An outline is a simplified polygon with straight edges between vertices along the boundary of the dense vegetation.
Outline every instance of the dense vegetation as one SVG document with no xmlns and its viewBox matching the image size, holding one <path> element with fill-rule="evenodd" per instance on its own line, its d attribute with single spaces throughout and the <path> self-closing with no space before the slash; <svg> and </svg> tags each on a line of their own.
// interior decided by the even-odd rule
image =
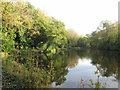
<svg viewBox="0 0 120 90">
<path fill-rule="evenodd" d="M 52 51 L 54 52 L 65 49 L 65 48 L 82 47 L 93 47 L 102 49 L 115 50 L 120 50 L 120 43 L 119 39 L 118 26 L 117 21 L 116 23 L 112 23 L 107 21 L 102 22 L 96 31 L 92 32 L 92 34 L 84 36 L 81 36 L 76 33 L 72 30 L 66 30 L 65 27 L 64 23 L 52 17 L 46 16 L 41 10 L 37 9 L 28 2 L 21 2 L 23 1 L 17 2 L 8 2 L 4 0 L 2 0 L 0 3 L 2 5 L 2 9 L 0 11 L 2 14 L 2 24 L 1 28 L 2 32 L 0 32 L 1 37 L 0 38 L 1 42 L 2 40 L 1 48 L 2 46 L 2 52 L 4 52 L 4 54 L 9 54 L 14 51 L 23 50 L 34 49 L 42 51 Z"/>
<path fill-rule="evenodd" d="M 105 21 L 101 22 L 99 27 L 98 27 L 96 31 L 92 32 L 90 35 L 86 35 L 86 36 L 79 39 L 78 42 L 78 46 L 83 47 L 91 47 L 103 49 L 110 50 L 120 50 L 120 35 L 118 31 L 119 30 L 118 26 L 120 25 L 116 22 L 117 23 L 112 23 L 108 21 Z"/>
<path fill-rule="evenodd" d="M 2 51 L 4 52 L 11 53 L 13 50 L 18 49 L 33 49 L 48 50 L 52 50 L 60 48 L 65 48 L 67 43 L 67 37 L 64 23 L 53 18 L 54 17 L 49 17 L 47 16 L 39 10 L 34 8 L 29 2 L 23 3 L 25 2 L 18 2 L 14 3 L 3 1 L 1 2 L 0 2 L 2 5 L 2 30 L 1 34 L 2 34 L 0 39 L 2 40 Z"/>
<path fill-rule="evenodd" d="M 4 0 L 0 0 L 0 5 L 2 5 L 2 7 L 0 11 L 2 14 L 0 25 L 0 40 L 3 43 L 0 42 L 0 47 L 2 47 L 2 53 L 3 55 L 7 55 L 9 54 L 13 56 L 4 57 L 2 63 L 3 64 L 2 69 L 2 74 L 3 81 L 2 83 L 3 87 L 12 88 L 31 88 L 50 87 L 53 82 L 57 85 L 58 85 L 62 84 L 66 79 L 65 75 L 66 76 L 68 72 L 68 68 L 71 68 L 76 66 L 79 58 L 91 58 L 92 60 L 92 64 L 96 66 L 101 75 L 106 77 L 113 76 L 113 74 L 116 79 L 119 79 L 117 63 L 119 58 L 118 53 L 114 53 L 115 55 L 111 58 L 113 54 L 113 53 L 106 53 L 100 52 L 96 50 L 94 51 L 88 50 L 84 53 L 81 48 L 80 50 L 76 52 L 74 48 L 78 49 L 78 47 L 93 48 L 97 48 L 111 50 L 120 50 L 120 36 L 118 31 L 119 27 L 119 23 L 112 23 L 108 21 L 104 21 L 100 23 L 100 25 L 97 29 L 97 30 L 85 36 L 79 35 L 71 29 L 67 30 L 66 31 L 64 23 L 52 17 L 46 16 L 41 10 L 37 9 L 28 2 L 21 2 L 23 1 L 15 2 L 9 2 Z M 47 52 L 52 52 L 50 53 L 45 53 Z M 17 53 L 15 52 L 13 51 L 17 51 Z M 58 52 L 60 53 L 55 53 Z M 66 54 L 63 53 L 65 52 Z"/>
<path fill-rule="evenodd" d="M 99 26 L 98 26 L 96 31 L 94 31 L 90 34 L 86 34 L 85 36 L 79 35 L 72 30 L 68 30 L 68 42 L 70 43 L 68 43 L 70 47 L 83 47 L 96 48 L 108 50 L 120 50 L 120 35 L 119 30 L 120 24 L 118 24 L 118 22 L 113 23 L 109 21 L 102 21 Z"/>
</svg>

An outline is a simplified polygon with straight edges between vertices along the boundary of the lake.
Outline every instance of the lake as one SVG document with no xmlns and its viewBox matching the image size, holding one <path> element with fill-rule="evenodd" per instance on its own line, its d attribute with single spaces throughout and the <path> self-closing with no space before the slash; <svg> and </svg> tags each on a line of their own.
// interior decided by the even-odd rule
<svg viewBox="0 0 120 90">
<path fill-rule="evenodd" d="M 95 83 L 100 84 L 96 86 L 110 88 L 118 88 L 118 80 L 120 80 L 120 78 L 118 74 L 118 61 L 120 58 L 119 52 L 113 51 L 97 50 L 85 49 L 81 49 L 79 50 L 70 50 L 65 52 L 61 52 L 57 54 L 55 53 L 43 53 L 28 51 L 24 51 L 20 53 L 14 53 L 14 55 L 6 58 L 3 58 L 2 62 L 3 68 L 2 66 L 3 79 L 3 83 L 2 81 L 3 88 L 52 88 L 50 87 L 57 88 L 86 88 L 95 87 Z"/>
</svg>

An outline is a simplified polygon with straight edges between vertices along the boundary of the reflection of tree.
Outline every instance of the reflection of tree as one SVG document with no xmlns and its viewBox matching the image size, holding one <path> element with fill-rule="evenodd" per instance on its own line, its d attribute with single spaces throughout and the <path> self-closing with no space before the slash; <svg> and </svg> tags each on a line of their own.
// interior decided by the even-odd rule
<svg viewBox="0 0 120 90">
<path fill-rule="evenodd" d="M 44 54 L 40 54 L 37 52 L 32 53 L 32 52 L 23 53 L 9 57 L 5 60 L 3 60 L 3 87 L 14 87 L 19 88 L 23 87 L 29 88 L 33 88 L 48 87 L 54 82 L 57 84 L 55 85 L 59 85 L 61 84 L 66 80 L 65 75 L 67 75 L 68 71 L 67 67 L 75 67 L 75 66 L 78 62 L 78 58 L 91 58 L 92 62 L 91 63 L 96 66 L 102 76 L 108 76 L 106 77 L 113 76 L 117 79 L 120 80 L 120 78 L 118 74 L 118 61 L 120 57 L 118 53 L 116 52 L 110 52 L 95 50 L 81 50 L 76 52 L 74 51 L 70 51 L 69 53 L 63 54 L 54 54 L 50 53 Z"/>
<path fill-rule="evenodd" d="M 68 72 L 68 71 L 64 62 L 63 58 L 59 55 L 58 54 L 56 58 L 55 55 L 37 54 L 39 53 L 34 54 L 30 54 L 28 55 L 23 54 L 18 56 L 17 55 L 10 57 L 3 61 L 3 87 L 7 87 L 22 88 L 20 87 L 33 88 L 48 87 L 50 86 L 52 82 L 56 82 L 56 85 L 58 85 L 64 82 L 67 79 L 64 77 Z"/>
<path fill-rule="evenodd" d="M 81 48 L 78 52 L 77 50 L 77 54 L 79 55 L 79 58 L 84 59 L 84 58 L 87 59 L 91 58 L 91 53 L 90 49 L 85 49 Z"/>
<path fill-rule="evenodd" d="M 97 69 L 98 69 L 102 76 L 107 76 L 105 77 L 113 76 L 117 79 L 120 79 L 118 73 L 118 62 L 119 58 L 118 53 L 112 53 L 102 52 L 98 52 L 100 53 L 95 53 L 99 55 L 99 57 L 93 56 L 92 59 L 92 64 L 96 65 Z"/>
<path fill-rule="evenodd" d="M 85 58 L 91 58 L 92 62 L 91 63 L 96 66 L 99 71 L 100 72 L 102 76 L 107 76 L 105 77 L 113 76 L 117 79 L 120 79 L 119 75 L 118 74 L 119 71 L 118 70 L 119 65 L 118 67 L 118 61 L 120 58 L 119 54 L 117 53 L 119 52 L 112 52 L 114 51 L 109 52 L 111 51 L 107 52 L 109 51 L 94 50 L 84 50 L 86 51 L 83 50 L 81 51 L 77 51 L 80 53 L 78 53 L 80 57 Z"/>
<path fill-rule="evenodd" d="M 67 60 L 67 66 L 68 68 L 72 68 L 76 66 L 78 63 L 79 56 L 78 56 L 76 51 L 71 51 L 68 53 Z"/>
<path fill-rule="evenodd" d="M 64 59 L 67 57 L 63 56 L 61 58 L 61 55 L 59 55 L 55 54 L 54 56 L 52 54 L 46 55 L 46 58 L 48 56 L 48 61 L 50 61 L 49 65 L 48 66 L 53 69 L 47 72 L 50 73 L 51 71 L 51 76 L 52 74 L 51 79 L 52 82 L 56 82 L 56 85 L 59 85 L 63 83 L 66 79 L 64 76 L 67 75 L 68 71 L 66 67 L 67 64 L 66 64 Z"/>
</svg>

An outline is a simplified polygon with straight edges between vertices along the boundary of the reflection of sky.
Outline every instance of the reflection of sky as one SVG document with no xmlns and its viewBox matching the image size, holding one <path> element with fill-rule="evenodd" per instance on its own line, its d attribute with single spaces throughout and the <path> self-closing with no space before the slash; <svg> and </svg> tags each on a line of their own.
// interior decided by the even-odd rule
<svg viewBox="0 0 120 90">
<path fill-rule="evenodd" d="M 67 69 L 69 70 L 69 72 L 66 76 L 66 81 L 61 85 L 60 86 L 60 87 L 71 88 L 80 88 L 80 85 L 81 79 L 85 80 L 85 83 L 90 84 L 89 81 L 91 78 L 93 81 L 94 82 L 98 81 L 97 80 L 97 75 L 96 75 L 93 73 L 97 70 L 96 66 L 95 66 L 91 64 L 91 60 L 89 59 L 81 59 L 83 60 L 79 59 L 78 58 L 78 63 L 75 67 Z M 104 82 L 105 83 L 106 82 L 108 88 L 117 88 L 118 86 L 117 82 L 112 80 L 116 79 L 115 78 L 111 76 L 112 77 L 108 77 L 110 78 L 100 76 L 100 81 Z"/>
<path fill-rule="evenodd" d="M 79 59 L 78 62 L 78 66 L 84 65 L 85 66 L 91 66 L 92 64 L 91 65 L 91 60 L 87 59 Z"/>
</svg>

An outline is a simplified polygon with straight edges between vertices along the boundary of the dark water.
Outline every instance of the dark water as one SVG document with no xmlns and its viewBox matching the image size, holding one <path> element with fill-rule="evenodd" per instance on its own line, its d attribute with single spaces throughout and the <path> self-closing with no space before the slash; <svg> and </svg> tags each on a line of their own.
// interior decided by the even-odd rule
<svg viewBox="0 0 120 90">
<path fill-rule="evenodd" d="M 118 74 L 118 61 L 120 58 L 120 56 L 118 52 L 103 51 L 99 50 L 81 49 L 81 50 L 74 51 L 76 50 L 71 50 L 68 52 L 62 52 L 58 54 L 50 53 L 45 54 L 41 54 L 38 52 L 31 52 L 31 51 L 19 53 L 20 54 L 16 54 L 3 59 L 3 80 L 2 84 L 4 88 L 45 88 L 49 87 L 72 88 L 82 88 L 83 86 L 86 88 L 90 88 L 89 84 L 90 85 L 94 87 L 89 80 L 90 80 L 94 83 L 99 82 L 100 87 L 114 88 L 118 88 L 118 80 L 120 80 L 120 76 Z"/>
</svg>

